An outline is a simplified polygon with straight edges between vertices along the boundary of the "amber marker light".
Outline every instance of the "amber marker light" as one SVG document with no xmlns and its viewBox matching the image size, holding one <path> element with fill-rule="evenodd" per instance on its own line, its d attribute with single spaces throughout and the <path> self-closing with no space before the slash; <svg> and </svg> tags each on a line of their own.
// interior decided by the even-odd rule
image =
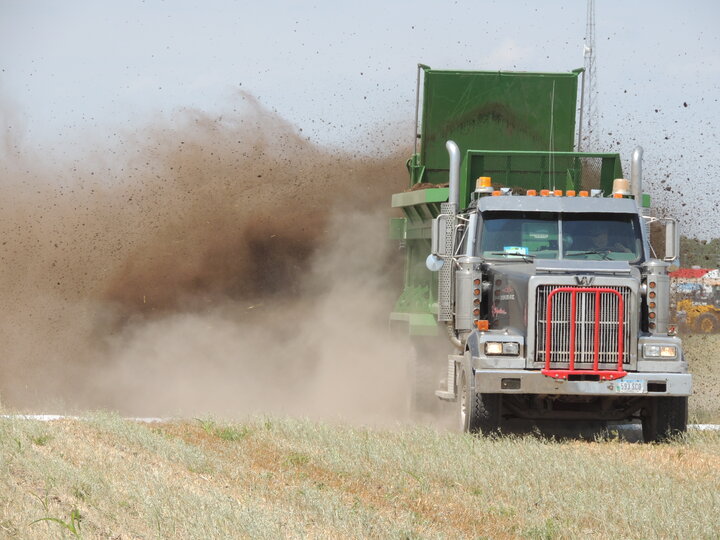
<svg viewBox="0 0 720 540">
<path fill-rule="evenodd" d="M 528 189 L 526 193 L 527 196 L 535 196 L 537 195 L 537 191 L 534 189 Z"/>
<path fill-rule="evenodd" d="M 545 189 L 544 189 L 540 191 L 541 196 L 549 196 L 550 192 L 549 190 Z"/>
<path fill-rule="evenodd" d="M 482 176 L 484 177 L 479 177 L 476 182 L 476 187 L 479 188 L 484 188 L 491 187 L 491 177 Z"/>
<path fill-rule="evenodd" d="M 478 331 L 485 331 L 489 330 L 489 321 L 487 320 L 478 320 L 474 322 Z"/>
<path fill-rule="evenodd" d="M 492 192 L 492 195 L 495 196 L 501 196 L 502 194 L 502 192 L 498 190 L 496 190 Z"/>
<path fill-rule="evenodd" d="M 562 190 L 554 190 L 554 196 L 559 196 L 560 198 L 563 194 Z"/>
<path fill-rule="evenodd" d="M 570 190 L 566 191 L 566 196 L 571 197 L 575 197 L 576 195 L 576 191 L 574 190 Z"/>
<path fill-rule="evenodd" d="M 584 190 L 582 190 L 579 192 L 579 196 L 582 197 L 588 197 L 589 195 L 588 191 Z"/>
<path fill-rule="evenodd" d="M 618 198 L 623 198 L 623 194 L 619 193 L 614 193 L 613 196 L 613 198 L 620 199 Z"/>
</svg>

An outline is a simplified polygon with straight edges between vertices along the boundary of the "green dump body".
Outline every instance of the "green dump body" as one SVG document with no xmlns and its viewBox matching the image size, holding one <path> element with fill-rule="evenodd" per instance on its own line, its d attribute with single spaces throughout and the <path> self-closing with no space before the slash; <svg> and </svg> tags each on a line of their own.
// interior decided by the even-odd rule
<svg viewBox="0 0 720 540">
<path fill-rule="evenodd" d="M 478 176 L 490 176 L 494 187 L 509 187 L 521 193 L 528 189 L 601 189 L 606 193 L 611 192 L 613 179 L 623 177 L 619 154 L 574 153 L 575 119 L 578 106 L 578 78 L 582 70 L 564 73 L 492 72 L 434 70 L 425 66 L 418 66 L 423 76 L 422 105 L 420 113 L 419 148 L 407 162 L 410 179 L 409 190 L 392 196 L 392 206 L 403 210 L 404 217 L 391 220 L 391 237 L 400 241 L 406 252 L 405 285 L 391 316 L 391 323 L 408 322 L 410 335 L 437 335 L 436 314 L 437 274 L 426 269 L 425 260 L 430 251 L 431 220 L 440 213 L 440 204 L 448 200 L 449 155 L 444 144 L 451 139 L 459 146 L 462 157 L 460 191 L 460 208 L 468 206 Z"/>
</svg>

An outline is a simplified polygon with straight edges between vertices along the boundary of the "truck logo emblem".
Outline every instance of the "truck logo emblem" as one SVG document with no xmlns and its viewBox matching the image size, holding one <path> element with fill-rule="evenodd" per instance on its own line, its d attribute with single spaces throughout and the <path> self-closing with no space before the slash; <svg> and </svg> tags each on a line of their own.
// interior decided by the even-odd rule
<svg viewBox="0 0 720 540">
<path fill-rule="evenodd" d="M 581 276 L 579 275 L 574 277 L 576 281 L 579 286 L 587 287 L 592 285 L 594 281 L 594 276 L 587 276 L 583 275 Z"/>
</svg>

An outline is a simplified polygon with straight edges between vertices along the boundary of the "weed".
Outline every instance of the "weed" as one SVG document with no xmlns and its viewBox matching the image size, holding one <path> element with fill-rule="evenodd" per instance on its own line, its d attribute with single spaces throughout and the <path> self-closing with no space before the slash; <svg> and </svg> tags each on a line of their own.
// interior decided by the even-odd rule
<svg viewBox="0 0 720 540">
<path fill-rule="evenodd" d="M 201 427 L 206 433 L 210 435 L 213 431 L 215 428 L 215 421 L 208 419 L 204 419 L 196 418 L 195 420 L 199 422 Z"/>
<path fill-rule="evenodd" d="M 34 497 L 39 501 L 43 508 L 46 513 L 49 511 L 49 507 L 48 500 L 50 488 L 46 487 L 43 497 L 34 493 L 30 492 L 30 495 Z"/>
<path fill-rule="evenodd" d="M 228 427 L 216 428 L 215 431 L 215 435 L 221 439 L 227 441 L 238 441 L 243 439 L 249 435 L 250 431 L 248 428 L 244 426 L 240 429 L 237 429 L 233 427 L 227 426 Z"/>
<path fill-rule="evenodd" d="M 48 434 L 42 434 L 35 436 L 31 436 L 30 439 L 32 443 L 38 446 L 45 446 L 51 439 L 52 441 L 52 436 Z"/>
<path fill-rule="evenodd" d="M 230 426 L 217 426 L 215 421 L 211 420 L 196 419 L 200 424 L 202 428 L 208 435 L 212 435 L 226 441 L 238 441 L 243 439 L 250 434 L 250 429 L 246 426 L 239 428 L 240 429 Z"/>
<path fill-rule="evenodd" d="M 68 530 L 76 538 L 82 538 L 80 528 L 80 523 L 83 519 L 81 514 L 77 509 L 73 509 L 70 514 L 69 520 L 65 521 L 59 518 L 53 517 L 46 517 L 35 520 L 29 524 L 31 525 L 43 521 L 56 523 Z"/>
<path fill-rule="evenodd" d="M 286 465 L 297 466 L 302 466 L 308 464 L 310 460 L 310 456 L 299 452 L 292 452 L 286 457 L 284 461 Z"/>
</svg>

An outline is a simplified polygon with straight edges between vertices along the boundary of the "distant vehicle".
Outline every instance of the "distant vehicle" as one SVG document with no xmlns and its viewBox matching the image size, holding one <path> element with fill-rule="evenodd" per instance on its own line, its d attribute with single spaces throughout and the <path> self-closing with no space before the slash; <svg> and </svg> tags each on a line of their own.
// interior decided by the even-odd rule
<svg viewBox="0 0 720 540">
<path fill-rule="evenodd" d="M 716 269 L 688 268 L 690 269 L 680 269 L 670 273 L 671 280 L 672 300 L 671 308 L 673 309 L 676 322 L 680 325 L 681 330 L 706 334 L 720 332 L 720 271 Z"/>
</svg>

